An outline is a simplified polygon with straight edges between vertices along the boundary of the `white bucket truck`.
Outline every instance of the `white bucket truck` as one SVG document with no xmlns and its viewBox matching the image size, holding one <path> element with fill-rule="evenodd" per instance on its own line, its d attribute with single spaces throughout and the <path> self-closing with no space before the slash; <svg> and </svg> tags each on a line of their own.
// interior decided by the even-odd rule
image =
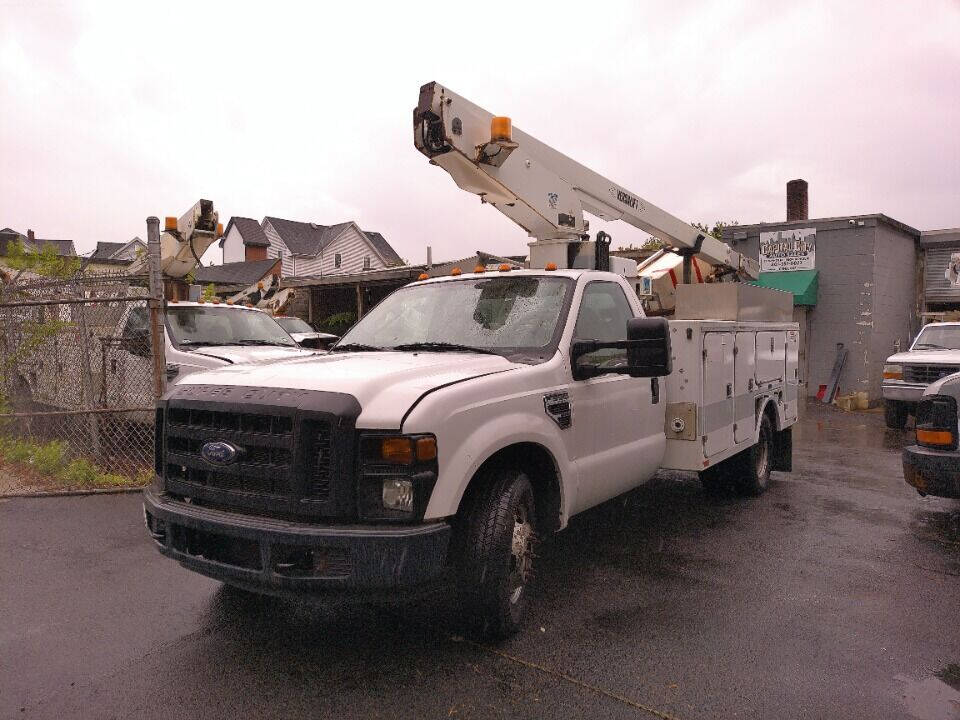
<svg viewBox="0 0 960 720">
<path fill-rule="evenodd" d="M 254 367 L 215 370 L 186 378 L 158 405 L 156 482 L 144 495 L 145 522 L 160 551 L 186 567 L 249 591 L 311 598 L 343 593 L 392 598 L 454 585 L 485 633 L 503 637 L 519 630 L 526 606 L 535 538 L 564 528 L 572 516 L 642 484 L 662 468 L 697 471 L 710 486 L 728 482 L 751 494 L 765 490 L 772 470 L 791 469 L 790 428 L 797 418 L 796 324 L 790 322 L 791 296 L 722 279 L 751 276 L 755 263 L 522 134 L 438 85 L 424 86 L 414 118 L 417 149 L 533 233 L 530 269 L 455 268 L 449 277 L 421 279 L 386 298 L 348 332 L 330 354 Z M 627 274 L 604 270 L 605 242 L 586 242 L 582 208 L 660 230 L 661 238 L 679 248 L 695 248 L 716 270 L 716 282 L 678 291 L 676 319 L 646 318 Z M 513 155 L 497 165 L 486 162 L 507 148 Z M 478 122 L 495 131 L 479 143 Z"/>
</svg>

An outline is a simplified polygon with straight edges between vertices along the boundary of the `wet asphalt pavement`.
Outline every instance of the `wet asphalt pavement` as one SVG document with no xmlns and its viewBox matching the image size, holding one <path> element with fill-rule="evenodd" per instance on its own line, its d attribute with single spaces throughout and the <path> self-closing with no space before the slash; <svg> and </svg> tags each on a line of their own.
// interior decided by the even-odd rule
<svg viewBox="0 0 960 720">
<path fill-rule="evenodd" d="M 899 450 L 911 434 L 885 430 L 880 413 L 852 414 L 810 407 L 795 437 L 795 472 L 775 475 L 773 487 L 761 498 L 710 497 L 691 476 L 663 475 L 641 489 L 576 518 L 567 530 L 542 544 L 531 618 L 524 634 L 494 647 L 460 641 L 456 608 L 443 600 L 397 607 L 307 607 L 279 601 L 244 601 L 157 554 L 143 529 L 137 495 L 7 500 L 0 503 L 0 718 L 346 718 L 389 717 L 518 718 L 960 718 L 960 502 L 919 496 L 902 481 Z"/>
</svg>

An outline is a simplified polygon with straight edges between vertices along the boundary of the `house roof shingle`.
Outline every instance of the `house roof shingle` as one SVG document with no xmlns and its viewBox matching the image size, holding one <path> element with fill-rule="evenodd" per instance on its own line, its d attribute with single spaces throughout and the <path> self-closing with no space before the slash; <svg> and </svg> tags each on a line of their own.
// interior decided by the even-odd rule
<svg viewBox="0 0 960 720">
<path fill-rule="evenodd" d="M 127 243 L 121 242 L 108 242 L 98 241 L 96 248 L 89 258 L 92 260 L 110 260 L 112 255 L 127 245 Z"/>
<path fill-rule="evenodd" d="M 388 267 L 404 265 L 404 261 L 396 252 L 380 232 L 364 230 L 363 232 L 371 242 L 383 259 Z"/>
<path fill-rule="evenodd" d="M 235 225 L 238 229 L 243 240 L 244 245 L 249 246 L 256 246 L 269 247 L 269 240 L 263 230 L 261 225 L 257 220 L 250 218 L 237 216 L 233 216 L 228 223 L 224 237 L 230 232 L 231 227 Z"/>
<path fill-rule="evenodd" d="M 352 223 L 348 222 L 328 226 L 267 216 L 264 220 L 269 221 L 292 254 L 313 257 L 319 253 L 342 232 L 342 230 Z"/>
<path fill-rule="evenodd" d="M 266 276 L 279 261 L 279 258 L 269 258 L 264 260 L 236 262 L 204 267 L 198 267 L 194 272 L 194 278 L 197 283 L 204 284 L 224 284 L 251 285 Z"/>
</svg>

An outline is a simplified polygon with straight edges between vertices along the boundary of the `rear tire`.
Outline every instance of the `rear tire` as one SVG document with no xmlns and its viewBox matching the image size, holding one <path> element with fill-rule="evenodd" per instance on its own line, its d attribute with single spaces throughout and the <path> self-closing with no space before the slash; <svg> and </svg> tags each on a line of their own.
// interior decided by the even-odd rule
<svg viewBox="0 0 960 720">
<path fill-rule="evenodd" d="M 754 495 L 759 495 L 766 491 L 769 486 L 771 474 L 771 463 L 773 455 L 773 439 L 774 429 L 768 415 L 764 414 L 761 421 L 759 436 L 756 444 L 741 454 L 740 459 L 742 466 L 738 475 L 738 485 L 743 494 Z"/>
<path fill-rule="evenodd" d="M 536 519 L 533 491 L 529 478 L 520 471 L 504 468 L 492 469 L 483 490 L 474 502 L 467 515 L 464 531 L 461 565 L 461 585 L 464 589 L 466 604 L 474 614 L 475 625 L 481 636 L 500 639 L 514 635 L 521 628 L 528 603 L 528 584 L 532 577 L 533 543 L 535 539 Z"/>
<path fill-rule="evenodd" d="M 907 406 L 902 402 L 891 400 L 884 400 L 884 414 L 886 426 L 891 429 L 903 430 L 906 425 L 909 412 Z"/>
</svg>

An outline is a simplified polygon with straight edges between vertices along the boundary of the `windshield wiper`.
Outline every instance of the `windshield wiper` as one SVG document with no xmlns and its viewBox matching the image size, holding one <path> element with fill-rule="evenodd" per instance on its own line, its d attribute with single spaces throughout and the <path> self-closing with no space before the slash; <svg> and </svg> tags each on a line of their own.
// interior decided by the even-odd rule
<svg viewBox="0 0 960 720">
<path fill-rule="evenodd" d="M 339 351 L 337 350 L 362 352 L 365 351 L 383 351 L 389 349 L 387 348 L 369 345 L 359 343 L 347 343 L 345 344 L 338 344 L 331 348 L 330 351 Z"/>
<path fill-rule="evenodd" d="M 940 345 L 932 343 L 920 343 L 913 347 L 916 349 L 926 348 L 931 349 L 943 349 L 945 350 L 952 349 L 947 347 Z"/>
<path fill-rule="evenodd" d="M 245 340 L 237 340 L 225 344 L 244 346 L 269 346 L 292 347 L 296 347 L 296 343 L 284 343 L 276 341 L 252 339 L 247 339 Z"/>
<path fill-rule="evenodd" d="M 501 355 L 498 352 L 488 349 L 453 343 L 443 342 L 417 342 L 397 345 L 391 348 L 392 350 L 411 351 L 431 351 L 442 352 L 446 351 L 457 352 L 467 352 L 492 355 Z"/>
<path fill-rule="evenodd" d="M 198 347 L 202 346 L 213 346 L 222 345 L 223 343 L 207 341 L 185 339 L 178 342 L 179 346 L 184 346 Z"/>
</svg>

